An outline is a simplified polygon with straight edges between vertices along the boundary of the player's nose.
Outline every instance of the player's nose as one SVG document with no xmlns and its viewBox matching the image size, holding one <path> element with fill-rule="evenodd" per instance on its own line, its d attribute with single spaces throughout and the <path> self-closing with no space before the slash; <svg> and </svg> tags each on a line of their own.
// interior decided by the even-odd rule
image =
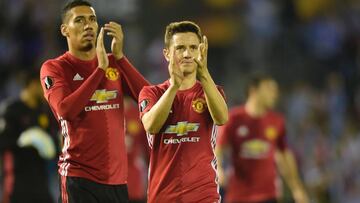
<svg viewBox="0 0 360 203">
<path fill-rule="evenodd" d="M 191 56 L 190 51 L 191 50 L 187 49 L 183 52 L 183 57 L 186 58 L 190 58 Z"/>
</svg>

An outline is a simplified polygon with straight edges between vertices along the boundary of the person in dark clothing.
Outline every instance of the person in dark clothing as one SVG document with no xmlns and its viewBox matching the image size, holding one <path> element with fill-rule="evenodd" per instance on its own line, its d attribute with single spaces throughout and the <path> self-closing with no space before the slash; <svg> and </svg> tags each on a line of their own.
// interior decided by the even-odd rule
<svg viewBox="0 0 360 203">
<path fill-rule="evenodd" d="M 56 152 L 54 141 L 47 131 L 49 130 L 49 119 L 46 106 L 42 103 L 42 92 L 40 83 L 38 79 L 38 73 L 34 74 L 30 74 L 25 77 L 25 85 L 21 92 L 18 100 L 6 102 L 2 118 L 5 124 L 0 133 L 0 154 L 2 166 L 2 192 L 1 203 L 52 203 L 53 201 L 49 190 L 47 166 L 49 160 L 54 159 Z"/>
</svg>

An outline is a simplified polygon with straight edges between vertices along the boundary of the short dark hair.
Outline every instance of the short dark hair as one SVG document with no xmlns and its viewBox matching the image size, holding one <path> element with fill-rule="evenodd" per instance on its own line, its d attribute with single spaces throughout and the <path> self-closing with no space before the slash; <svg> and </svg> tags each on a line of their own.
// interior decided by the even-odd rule
<svg viewBox="0 0 360 203">
<path fill-rule="evenodd" d="M 65 5 L 62 10 L 61 15 L 62 22 L 63 24 L 66 20 L 68 11 L 75 7 L 80 6 L 87 6 L 92 7 L 91 3 L 87 1 L 83 0 L 73 0 L 71 1 L 70 1 L 66 4 Z"/>
<path fill-rule="evenodd" d="M 195 23 L 191 21 L 181 21 L 179 22 L 173 22 L 169 24 L 166 28 L 164 40 L 165 46 L 167 48 L 169 47 L 172 36 L 178 33 L 192 32 L 196 34 L 200 41 L 201 43 L 202 39 L 202 35 L 200 27 Z"/>
<path fill-rule="evenodd" d="M 245 89 L 246 97 L 248 97 L 252 88 L 258 88 L 260 84 L 264 81 L 273 80 L 275 80 L 272 76 L 266 73 L 258 72 L 254 73 L 252 73 L 247 79 L 246 86 L 245 84 Z"/>
</svg>

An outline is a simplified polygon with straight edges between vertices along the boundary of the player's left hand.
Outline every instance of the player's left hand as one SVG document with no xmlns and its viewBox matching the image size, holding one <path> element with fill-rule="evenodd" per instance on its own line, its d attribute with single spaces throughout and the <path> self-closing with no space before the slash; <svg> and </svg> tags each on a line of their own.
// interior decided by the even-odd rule
<svg viewBox="0 0 360 203">
<path fill-rule="evenodd" d="M 117 60 L 122 58 L 124 56 L 123 51 L 123 39 L 124 37 L 121 25 L 115 22 L 112 22 L 112 21 L 104 25 L 105 32 L 106 30 L 108 35 L 113 37 L 111 45 L 111 49 L 114 56 Z"/>
<path fill-rule="evenodd" d="M 194 60 L 197 64 L 198 65 L 197 70 L 197 77 L 201 82 L 201 79 L 206 78 L 209 74 L 207 64 L 208 45 L 208 41 L 206 36 L 204 34 L 203 39 L 198 48 L 199 50 L 199 54 L 198 58 L 194 58 Z"/>
</svg>

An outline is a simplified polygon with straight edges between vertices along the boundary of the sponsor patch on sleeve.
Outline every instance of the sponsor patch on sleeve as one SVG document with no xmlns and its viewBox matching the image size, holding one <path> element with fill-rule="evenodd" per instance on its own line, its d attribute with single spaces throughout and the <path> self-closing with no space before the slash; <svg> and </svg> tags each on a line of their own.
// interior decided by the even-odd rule
<svg viewBox="0 0 360 203">
<path fill-rule="evenodd" d="M 148 106 L 149 102 L 147 99 L 145 99 L 141 101 L 140 106 L 140 112 L 143 112 L 146 108 Z"/>
<path fill-rule="evenodd" d="M 44 84 L 46 89 L 50 89 L 53 85 L 53 81 L 51 77 L 47 76 L 42 80 L 44 80 Z"/>
</svg>

